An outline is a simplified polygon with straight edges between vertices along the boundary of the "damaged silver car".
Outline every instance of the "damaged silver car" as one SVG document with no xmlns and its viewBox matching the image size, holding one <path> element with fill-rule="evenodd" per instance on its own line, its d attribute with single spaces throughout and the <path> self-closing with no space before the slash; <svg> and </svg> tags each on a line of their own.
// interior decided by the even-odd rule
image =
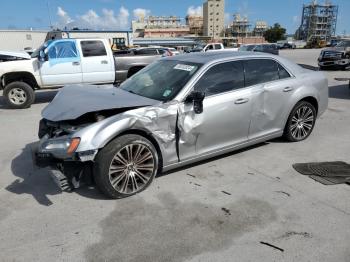
<svg viewBox="0 0 350 262">
<path fill-rule="evenodd" d="M 43 111 L 39 131 L 40 142 L 36 154 L 37 165 L 50 166 L 60 171 L 65 179 L 58 179 L 73 188 L 79 187 L 83 181 L 94 181 L 99 189 L 111 198 L 121 198 L 131 196 L 147 188 L 157 174 L 218 155 L 282 136 L 292 142 L 302 141 L 312 133 L 317 118 L 326 110 L 328 103 L 328 83 L 326 78 L 321 72 L 309 71 L 283 58 L 268 54 L 244 52 L 217 52 L 213 53 L 197 53 L 161 59 L 145 68 L 122 84 L 119 88 L 111 86 L 69 86 L 62 89 L 53 100 Z"/>
</svg>

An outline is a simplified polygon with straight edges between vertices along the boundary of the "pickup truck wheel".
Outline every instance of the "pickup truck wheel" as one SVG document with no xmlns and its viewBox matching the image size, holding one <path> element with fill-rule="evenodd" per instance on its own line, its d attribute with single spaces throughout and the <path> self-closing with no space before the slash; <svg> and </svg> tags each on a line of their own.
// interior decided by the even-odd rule
<svg viewBox="0 0 350 262">
<path fill-rule="evenodd" d="M 151 142 L 142 136 L 136 135 L 124 135 L 115 139 L 99 152 L 95 159 L 94 172 L 94 177 L 97 186 L 101 192 L 111 198 L 116 199 L 128 197 L 141 192 L 147 188 L 152 182 L 158 171 L 159 160 L 157 151 Z"/>
<path fill-rule="evenodd" d="M 305 101 L 301 101 L 294 107 L 288 119 L 284 132 L 284 136 L 288 141 L 293 142 L 299 142 L 304 140 L 308 138 L 312 132 L 314 128 L 316 120 L 317 115 L 315 107 L 310 103 Z"/>
<path fill-rule="evenodd" d="M 4 87 L 3 95 L 5 98 L 6 102 L 10 108 L 16 109 L 20 109 L 29 108 L 34 101 L 35 100 L 35 96 L 33 88 L 31 86 L 24 82 L 13 82 Z"/>
</svg>

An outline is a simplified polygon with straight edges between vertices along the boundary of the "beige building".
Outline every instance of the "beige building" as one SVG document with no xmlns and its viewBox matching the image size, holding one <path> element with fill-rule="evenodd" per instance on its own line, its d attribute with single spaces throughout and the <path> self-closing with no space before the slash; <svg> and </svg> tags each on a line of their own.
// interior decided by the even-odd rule
<svg viewBox="0 0 350 262">
<path fill-rule="evenodd" d="M 190 32 L 190 34 L 198 36 L 202 36 L 203 34 L 203 16 L 188 15 L 187 17 L 186 15 L 186 25 L 188 25 Z"/>
<path fill-rule="evenodd" d="M 218 39 L 221 35 L 224 29 L 224 22 L 225 12 L 224 10 L 225 4 L 224 0 L 206 0 L 208 1 L 203 4 L 203 16 L 204 20 L 203 31 L 203 35 L 206 36 L 212 37 L 214 39 Z"/>
</svg>

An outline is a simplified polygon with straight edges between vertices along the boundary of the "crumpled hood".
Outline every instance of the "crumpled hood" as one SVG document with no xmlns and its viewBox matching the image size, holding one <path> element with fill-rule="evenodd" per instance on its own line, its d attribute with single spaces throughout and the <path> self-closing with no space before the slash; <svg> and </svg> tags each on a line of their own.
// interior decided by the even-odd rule
<svg viewBox="0 0 350 262">
<path fill-rule="evenodd" d="M 87 113 L 95 112 L 112 109 L 131 108 L 154 105 L 160 103 L 159 101 L 150 99 L 130 93 L 121 89 L 117 88 L 112 85 L 95 86 L 91 85 L 70 85 L 72 86 L 67 86 L 60 90 L 52 102 L 43 109 L 42 113 L 42 117 L 53 122 L 68 120 L 73 120 Z"/>
</svg>

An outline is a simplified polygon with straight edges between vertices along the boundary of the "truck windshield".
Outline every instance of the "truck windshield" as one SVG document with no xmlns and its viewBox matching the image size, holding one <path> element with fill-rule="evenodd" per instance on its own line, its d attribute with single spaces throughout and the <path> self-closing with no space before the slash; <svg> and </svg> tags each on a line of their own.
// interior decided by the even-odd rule
<svg viewBox="0 0 350 262">
<path fill-rule="evenodd" d="M 123 83 L 121 84 L 120 88 L 126 91 L 155 100 L 162 101 L 169 101 L 175 97 L 202 65 L 203 64 L 192 63 L 174 60 L 159 60 L 143 69 Z"/>
<path fill-rule="evenodd" d="M 31 54 L 31 58 L 36 58 L 38 57 L 41 50 L 43 50 L 48 47 L 53 40 L 50 40 L 48 41 L 43 44 L 38 48 Z"/>
</svg>

